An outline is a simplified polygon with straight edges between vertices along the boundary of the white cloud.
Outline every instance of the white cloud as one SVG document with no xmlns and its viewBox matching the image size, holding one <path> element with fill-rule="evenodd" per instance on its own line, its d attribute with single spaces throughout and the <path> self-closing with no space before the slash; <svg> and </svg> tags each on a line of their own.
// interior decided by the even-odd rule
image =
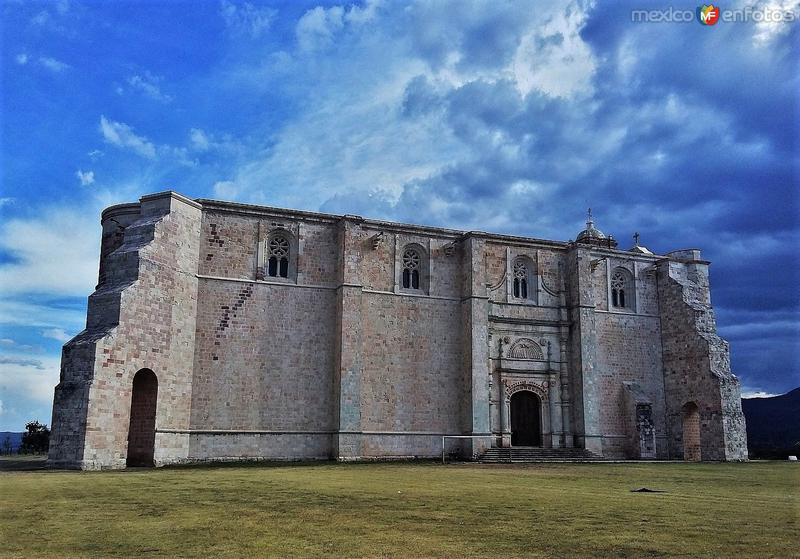
<svg viewBox="0 0 800 559">
<path fill-rule="evenodd" d="M 76 176 L 79 180 L 82 186 L 87 186 L 92 184 L 95 182 L 94 171 L 82 171 L 80 169 L 76 171 Z"/>
<path fill-rule="evenodd" d="M 744 398 L 768 398 L 775 397 L 781 394 L 777 394 L 763 391 L 743 391 L 741 395 L 743 399 Z"/>
<path fill-rule="evenodd" d="M 64 329 L 60 328 L 51 328 L 42 331 L 42 336 L 46 338 L 54 339 L 63 343 L 68 341 L 73 337 L 66 333 Z"/>
<path fill-rule="evenodd" d="M 60 355 L 55 355 L 33 360 L 13 356 L 0 358 L 0 362 L 4 366 L 0 367 L 0 384 L 4 389 L 4 397 L 11 401 L 34 400 L 38 402 L 52 402 L 54 386 L 58 383 L 60 366 Z"/>
<path fill-rule="evenodd" d="M 188 137 L 189 142 L 188 148 L 197 152 L 217 151 L 224 152 L 226 156 L 234 157 L 241 153 L 244 147 L 238 140 L 227 134 L 219 136 L 199 128 L 191 128 Z"/>
<path fill-rule="evenodd" d="M 14 203 L 15 199 L 11 197 L 0 197 L 0 209 L 7 205 Z"/>
<path fill-rule="evenodd" d="M 236 33 L 248 35 L 254 39 L 260 37 L 264 32 L 268 30 L 272 22 L 278 13 L 275 9 L 267 7 L 257 7 L 252 4 L 247 2 L 238 4 L 224 0 L 221 3 L 220 13 L 227 27 Z"/>
<path fill-rule="evenodd" d="M 42 66 L 53 72 L 59 73 L 71 67 L 70 65 L 51 57 L 40 57 L 39 62 Z"/>
<path fill-rule="evenodd" d="M 215 193 L 230 192 L 239 200 L 310 209 L 326 208 L 327 201 L 344 197 L 375 200 L 372 206 L 385 217 L 398 218 L 402 192 L 468 161 L 496 159 L 522 165 L 530 153 L 516 138 L 487 122 L 452 121 L 453 103 L 485 104 L 488 118 L 499 103 L 479 97 L 497 83 L 515 84 L 521 93 L 538 89 L 552 96 L 568 96 L 590 91 L 595 65 L 591 50 L 579 35 L 585 18 L 583 8 L 572 3 L 543 6 L 541 10 L 507 8 L 496 21 L 492 11 L 472 4 L 461 10 L 460 4 L 414 5 L 401 12 L 382 10 L 372 2 L 364 8 L 318 7 L 306 11 L 295 27 L 297 50 L 282 57 L 267 57 L 264 67 L 239 69 L 237 75 L 255 87 L 266 87 L 279 76 L 291 75 L 301 105 L 311 109 L 298 112 L 277 131 L 270 130 L 268 149 L 251 151 L 230 177 L 230 183 L 215 187 Z M 458 197 L 422 198 L 444 220 L 449 209 L 465 215 Z M 405 111 L 406 93 L 416 80 L 425 84 L 418 111 Z M 509 112 L 522 106 L 522 99 L 511 89 Z M 551 39 L 544 54 L 535 51 L 546 37 L 560 35 L 562 40 Z M 485 47 L 488 39 L 502 42 L 497 49 Z M 487 38 L 483 32 L 489 24 L 498 30 Z"/>
<path fill-rule="evenodd" d="M 189 135 L 190 141 L 193 148 L 198 151 L 207 151 L 209 148 L 211 143 L 209 138 L 203 130 L 195 128 L 191 128 Z"/>
<path fill-rule="evenodd" d="M 105 140 L 109 143 L 124 149 L 128 149 L 141 156 L 152 160 L 159 159 L 163 161 L 169 160 L 178 165 L 189 167 L 194 167 L 198 165 L 198 161 L 190 156 L 189 148 L 163 144 L 157 146 L 147 138 L 136 134 L 132 127 L 124 123 L 114 121 L 101 116 L 99 129 Z"/>
<path fill-rule="evenodd" d="M 41 360 L 35 359 L 15 357 L 0 356 L 0 365 L 17 365 L 21 367 L 31 367 L 35 368 L 39 370 L 44 370 L 45 368 Z"/>
<path fill-rule="evenodd" d="M 213 186 L 214 196 L 219 199 L 228 200 L 238 199 L 240 191 L 239 187 L 232 181 L 218 181 Z"/>
<path fill-rule="evenodd" d="M 328 46 L 333 42 L 335 34 L 344 27 L 344 9 L 338 5 L 327 9 L 318 6 L 306 12 L 299 20 L 295 30 L 298 43 L 301 49 L 308 51 Z"/>
<path fill-rule="evenodd" d="M 337 34 L 345 28 L 348 24 L 359 25 L 371 22 L 376 16 L 380 2 L 368 1 L 363 8 L 358 6 L 352 5 L 345 9 L 340 6 L 333 6 L 328 9 L 318 6 L 305 12 L 296 25 L 295 30 L 296 39 L 301 50 L 310 51 L 327 47 L 334 42 Z"/>
<path fill-rule="evenodd" d="M 25 53 L 20 53 L 15 56 L 15 60 L 17 64 L 22 65 L 26 65 L 29 60 L 29 56 Z"/>
<path fill-rule="evenodd" d="M 73 332 L 84 328 L 86 315 L 82 308 L 62 307 L 45 303 L 33 303 L 20 301 L 18 297 L 2 297 L 0 301 L 0 324 L 11 326 L 24 326 L 41 328 L 62 327 L 68 326 Z M 91 293 L 93 286 L 83 286 L 87 289 L 79 293 L 67 293 L 68 296 L 73 295 L 82 297 Z M 46 286 L 39 286 L 36 290 L 43 291 L 61 286 Z M 9 346 L 8 343 L 0 342 L 0 345 Z M 6 339 L 13 345 L 15 341 Z M 0 282 L 0 288 L 4 288 Z M 20 293 L 25 291 L 21 288 Z"/>
<path fill-rule="evenodd" d="M 156 151 L 155 147 L 147 138 L 137 135 L 129 125 L 107 119 L 103 116 L 101 116 L 99 129 L 106 141 L 119 147 L 130 149 L 139 155 L 146 158 L 154 159 L 156 155 Z"/>
<path fill-rule="evenodd" d="M 0 400 L 0 415 L 3 415 L 5 410 L 4 407 L 3 402 L 4 401 Z"/>
<path fill-rule="evenodd" d="M 15 345 L 15 341 L 9 338 L 3 338 L 1 339 L 0 340 L 0 345 L 8 347 L 8 346 L 12 346 Z"/>
<path fill-rule="evenodd" d="M 519 91 L 524 96 L 534 90 L 539 90 L 551 96 L 567 97 L 576 93 L 587 92 L 591 89 L 591 81 L 596 65 L 590 48 L 579 35 L 586 16 L 579 10 L 559 12 L 543 26 L 539 26 L 523 37 L 514 59 L 512 71 Z"/>
<path fill-rule="evenodd" d="M 143 74 L 130 76 L 127 80 L 128 85 L 135 90 L 156 101 L 167 103 L 172 101 L 173 97 L 162 92 L 160 88 L 160 82 L 164 79 L 160 76 L 153 75 L 149 71 Z"/>
<path fill-rule="evenodd" d="M 160 145 L 158 149 L 159 156 L 170 160 L 178 165 L 186 167 L 196 167 L 199 163 L 197 159 L 193 159 L 190 155 L 190 150 L 185 147 L 178 147 L 167 145 Z"/>
<path fill-rule="evenodd" d="M 44 293 L 54 295 L 76 295 L 84 296 L 90 293 L 97 280 L 97 260 L 100 231 L 96 210 L 89 213 L 70 208 L 49 208 L 32 218 L 20 218 L 8 219 L 0 224 L 0 248 L 12 256 L 11 260 L 0 263 L 0 291 L 6 298 L 21 293 Z M 8 309 L 9 301 L 0 301 L 0 321 L 4 321 L 3 308 Z M 23 301 L 15 301 L 17 306 L 24 305 Z M 17 320 L 12 314 L 8 319 Z"/>
<path fill-rule="evenodd" d="M 796 19 L 798 16 L 797 7 L 798 5 L 796 0 L 773 0 L 765 2 L 759 2 L 755 9 L 763 16 L 760 21 L 754 23 L 755 31 L 753 35 L 753 42 L 756 47 L 769 47 L 772 42 L 779 36 L 787 34 L 796 23 L 796 21 L 787 22 L 783 16 L 788 13 L 793 13 Z"/>
</svg>

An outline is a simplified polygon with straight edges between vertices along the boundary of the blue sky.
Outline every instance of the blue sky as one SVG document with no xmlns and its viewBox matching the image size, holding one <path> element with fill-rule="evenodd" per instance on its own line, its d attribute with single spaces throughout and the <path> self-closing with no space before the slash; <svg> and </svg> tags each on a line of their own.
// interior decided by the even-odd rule
<svg viewBox="0 0 800 559">
<path fill-rule="evenodd" d="M 633 23 L 630 14 L 643 3 L 525 2 L 367 2 L 346 4 L 185 1 L 159 2 L 4 1 L 0 6 L 2 33 L 2 97 L 0 131 L 0 430 L 21 430 L 26 419 L 50 421 L 52 390 L 57 381 L 61 344 L 84 328 L 86 299 L 96 283 L 101 208 L 169 188 L 190 195 L 453 227 L 569 240 L 582 228 L 586 206 L 593 206 L 598 226 L 628 245 L 634 231 L 655 252 L 698 246 L 712 263 L 712 290 L 720 333 L 731 342 L 733 368 L 747 392 L 781 393 L 800 385 L 800 341 L 798 161 L 798 32 L 797 23 Z M 646 2 L 646 8 L 695 9 L 696 4 Z M 796 2 L 761 2 L 756 7 L 779 6 L 800 13 Z"/>
</svg>

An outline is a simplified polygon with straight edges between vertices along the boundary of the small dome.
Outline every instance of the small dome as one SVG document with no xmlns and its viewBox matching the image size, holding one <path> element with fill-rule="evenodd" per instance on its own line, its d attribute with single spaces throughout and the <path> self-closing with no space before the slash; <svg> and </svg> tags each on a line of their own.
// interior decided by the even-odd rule
<svg viewBox="0 0 800 559">
<path fill-rule="evenodd" d="M 595 239 L 605 239 L 607 238 L 605 234 L 594 226 L 593 222 L 589 221 L 587 224 L 587 228 L 580 232 L 577 237 L 576 241 Z"/>
<path fill-rule="evenodd" d="M 616 247 L 616 242 L 612 237 L 605 235 L 602 231 L 595 227 L 591 210 L 589 207 L 586 224 L 586 228 L 578 234 L 576 241 L 577 243 L 592 244 L 612 248 Z"/>
<path fill-rule="evenodd" d="M 578 234 L 576 241 L 587 240 L 595 240 L 597 239 L 602 240 L 607 238 L 605 234 L 594 226 L 594 224 L 591 207 L 590 209 L 589 207 L 586 224 L 586 228 Z"/>
</svg>

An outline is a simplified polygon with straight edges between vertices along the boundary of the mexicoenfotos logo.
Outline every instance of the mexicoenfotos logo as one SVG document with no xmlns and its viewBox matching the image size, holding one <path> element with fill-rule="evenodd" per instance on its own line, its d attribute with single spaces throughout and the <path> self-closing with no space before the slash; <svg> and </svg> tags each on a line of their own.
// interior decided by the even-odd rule
<svg viewBox="0 0 800 559">
<path fill-rule="evenodd" d="M 696 9 L 697 16 L 697 20 L 700 24 L 709 26 L 716 24 L 719 19 L 720 9 L 712 4 L 710 5 L 702 5 Z"/>
<path fill-rule="evenodd" d="M 658 9 L 631 10 L 630 14 L 632 23 L 681 23 L 686 24 L 695 20 L 703 26 L 713 26 L 720 22 L 731 23 L 780 24 L 788 24 L 797 22 L 800 18 L 800 3 L 796 2 L 792 8 L 760 3 L 753 5 L 747 5 L 742 7 L 723 9 L 717 5 L 711 4 L 698 6 L 694 11 L 690 9 L 677 9 L 671 5 Z"/>
</svg>

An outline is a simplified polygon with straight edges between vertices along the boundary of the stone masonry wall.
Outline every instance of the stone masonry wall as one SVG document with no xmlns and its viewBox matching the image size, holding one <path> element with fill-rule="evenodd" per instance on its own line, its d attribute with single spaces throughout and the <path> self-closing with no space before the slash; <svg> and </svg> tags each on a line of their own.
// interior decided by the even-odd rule
<svg viewBox="0 0 800 559">
<path fill-rule="evenodd" d="M 597 334 L 596 365 L 600 400 L 599 430 L 603 437 L 603 456 L 610 458 L 631 458 L 630 430 L 635 421 L 635 409 L 626 404 L 624 385 L 632 383 L 651 406 L 656 433 L 657 458 L 667 457 L 665 410 L 660 321 L 656 297 L 657 285 L 655 274 L 643 271 L 652 268 L 654 259 L 639 261 L 606 256 L 593 273 L 595 305 L 595 321 Z M 615 309 L 609 304 L 608 279 L 611 271 L 619 267 L 627 269 L 635 279 L 634 309 Z M 604 255 L 597 254 L 595 260 Z"/>
<path fill-rule="evenodd" d="M 336 334 L 336 289 L 338 233 L 334 223 L 309 222 L 278 214 L 242 213 L 213 207 L 203 214 L 197 325 L 197 348 L 194 363 L 190 458 L 196 460 L 226 460 L 248 458 L 291 459 L 331 457 L 331 438 L 337 426 L 333 380 Z M 298 250 L 296 275 L 287 279 L 266 277 L 256 282 L 257 268 L 265 265 L 258 258 L 266 258 L 258 243 L 265 244 L 270 233 L 279 228 L 297 239 L 292 249 Z"/>
<path fill-rule="evenodd" d="M 656 431 L 658 457 L 663 458 L 667 457 L 664 390 L 661 355 L 661 336 L 658 317 L 611 313 L 597 313 L 597 367 L 599 383 L 599 393 L 602 403 L 600 410 L 600 431 L 603 436 L 603 455 L 608 458 L 629 458 L 629 432 L 632 410 L 625 404 L 624 383 L 634 383 L 647 397 L 647 402 L 651 404 Z"/>
<path fill-rule="evenodd" d="M 90 296 L 87 329 L 66 344 L 63 351 L 61 379 L 54 397 L 53 442 L 49 460 L 55 465 L 91 469 L 124 467 L 127 451 L 132 379 L 139 369 L 148 368 L 154 371 L 158 380 L 157 430 L 155 449 L 155 464 L 185 460 L 188 453 L 188 436 L 169 432 L 174 429 L 187 429 L 189 422 L 197 281 L 193 274 L 197 267 L 200 215 L 199 204 L 173 193 L 165 193 L 142 197 L 139 216 L 124 228 L 123 243 L 108 247 L 104 259 L 104 276 L 95 293 Z M 104 213 L 104 221 L 114 218 L 114 208 Z M 130 217 L 130 204 L 121 209 Z"/>
<path fill-rule="evenodd" d="M 327 458 L 330 454 L 330 433 L 335 429 L 332 380 L 335 312 L 335 292 L 330 289 L 318 289 L 250 282 L 200 279 L 197 325 L 197 348 L 194 363 L 191 427 L 193 434 L 190 452 L 191 459 L 215 459 L 243 457 L 278 458 Z M 287 441 L 280 444 L 277 434 Z"/>
<path fill-rule="evenodd" d="M 363 431 L 376 433 L 365 437 L 362 456 L 436 456 L 440 451 L 440 436 L 444 434 L 463 434 L 465 430 L 464 416 L 466 408 L 461 360 L 462 343 L 460 302 L 402 295 L 364 294 L 362 301 L 363 331 L 363 370 L 361 382 L 361 418 Z M 399 436 L 394 433 L 415 433 L 419 436 Z"/>
<path fill-rule="evenodd" d="M 359 384 L 361 457 L 437 456 L 441 450 L 441 436 L 470 432 L 465 416 L 468 412 L 462 367 L 463 333 L 461 310 L 460 254 L 457 248 L 447 249 L 452 240 L 408 233 L 400 234 L 378 227 L 359 227 L 352 230 L 359 280 L 363 286 L 360 298 L 360 380 Z M 423 250 L 423 289 L 413 293 L 402 290 L 398 255 L 411 243 Z M 373 242 L 376 235 L 382 236 L 379 242 Z"/>
<path fill-rule="evenodd" d="M 449 443 L 448 448 L 474 458 L 492 444 L 509 444 L 506 383 L 527 384 L 542 397 L 545 446 L 579 446 L 608 457 L 683 457 L 682 410 L 690 401 L 700 409 L 701 456 L 705 461 L 746 459 L 746 441 L 737 380 L 731 373 L 727 343 L 717 336 L 709 295 L 707 265 L 695 250 L 672 254 L 670 259 L 582 245 L 454 231 L 203 200 L 196 202 L 173 193 L 161 193 L 104 211 L 98 288 L 90 297 L 86 329 L 63 347 L 61 379 L 55 391 L 50 459 L 54 465 L 91 469 L 125 467 L 134 374 L 145 367 L 157 375 L 154 464 L 200 460 L 436 457 L 444 434 L 481 437 Z M 289 277 L 269 277 L 265 270 L 269 239 L 279 232 L 291 241 Z M 627 268 L 635 282 L 631 309 L 609 308 L 609 276 L 616 266 Z M 403 289 L 401 257 L 405 246 L 414 245 L 422 256 L 420 290 Z M 527 301 L 512 297 L 510 278 L 515 258 L 524 258 L 530 271 Z M 500 353 L 526 337 L 543 351 L 538 357 L 510 357 Z"/>
<path fill-rule="evenodd" d="M 683 407 L 692 402 L 698 406 L 700 414 L 701 460 L 747 460 L 746 428 L 742 412 L 739 381 L 730 371 L 728 344 L 716 334 L 715 316 L 711 305 L 708 278 L 708 263 L 700 259 L 699 251 L 689 250 L 669 254 L 671 259 L 659 263 L 658 279 L 661 314 L 665 393 L 670 458 L 683 459 Z"/>
</svg>

